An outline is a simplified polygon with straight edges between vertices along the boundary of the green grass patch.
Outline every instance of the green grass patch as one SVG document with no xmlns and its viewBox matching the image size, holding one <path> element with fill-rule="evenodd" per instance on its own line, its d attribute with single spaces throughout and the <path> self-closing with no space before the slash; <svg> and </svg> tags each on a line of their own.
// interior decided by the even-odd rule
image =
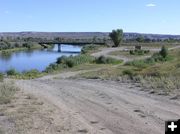
<svg viewBox="0 0 180 134">
<path fill-rule="evenodd" d="M 40 49 L 43 47 L 41 45 L 35 42 L 24 42 L 26 43 L 21 43 L 21 45 L 19 46 L 9 47 L 8 49 L 8 47 L 4 49 L 2 49 L 0 50 L 0 54 L 7 55 L 10 53 L 14 52 L 27 50 L 30 49 Z"/>
<path fill-rule="evenodd" d="M 47 73 L 43 72 L 39 72 L 38 70 L 34 69 L 27 71 L 23 71 L 22 73 L 18 72 L 14 69 L 11 69 L 7 71 L 7 75 L 9 78 L 18 79 L 32 79 L 41 77 L 45 75 Z"/>
<path fill-rule="evenodd" d="M 161 51 L 158 53 L 154 53 L 151 57 L 144 60 L 137 60 L 131 61 L 126 63 L 125 65 L 134 66 L 140 68 L 145 68 L 149 66 L 154 65 L 156 63 L 161 63 L 173 60 L 173 56 L 171 55 L 166 54 L 165 57 L 161 52 Z"/>
<path fill-rule="evenodd" d="M 81 50 L 81 54 L 89 54 L 94 53 L 98 51 L 99 51 L 100 47 L 101 48 L 106 46 L 99 45 L 95 45 L 91 44 L 92 45 L 87 45 L 83 46 Z"/>
<path fill-rule="evenodd" d="M 86 55 L 82 54 L 84 55 L 72 56 L 69 57 L 63 56 L 59 58 L 58 58 L 56 63 L 59 64 L 61 64 L 67 67 L 70 67 L 71 68 L 78 65 L 86 63 L 90 63 L 94 61 L 94 57 L 93 57 L 89 55 Z"/>
<path fill-rule="evenodd" d="M 15 69 L 11 69 L 7 71 L 6 72 L 8 76 L 12 76 L 19 75 L 19 71 L 18 73 Z"/>
<path fill-rule="evenodd" d="M 114 51 L 107 54 L 117 56 L 123 56 L 128 58 L 132 58 L 139 57 L 148 56 L 152 55 L 152 52 L 151 52 L 144 54 L 130 54 L 131 49 L 130 51 L 126 51 L 118 50 L 119 51 Z M 133 51 L 133 50 L 132 49 L 132 51 Z"/>
<path fill-rule="evenodd" d="M 155 54 L 151 57 L 144 60 L 136 60 L 128 63 L 124 65 L 112 66 L 114 65 L 104 66 L 105 67 L 96 71 L 92 71 L 80 74 L 79 76 L 84 78 L 93 79 L 100 79 L 117 80 L 121 80 L 125 78 L 126 79 L 131 80 L 135 82 L 139 82 L 142 86 L 144 90 L 153 90 L 153 92 L 161 93 L 163 94 L 167 94 L 173 91 L 179 90 L 180 88 L 180 49 L 176 49 L 178 50 L 172 50 L 168 52 L 168 55 L 164 57 L 158 53 Z"/>
<path fill-rule="evenodd" d="M 110 64 L 107 64 L 96 71 L 92 71 L 84 73 L 82 73 L 78 76 L 85 78 L 92 79 L 98 79 L 96 78 L 103 79 L 107 79 L 116 80 L 123 75 L 124 75 L 124 72 L 122 71 L 127 70 L 132 70 L 133 73 L 135 73 L 135 68 L 130 66 L 127 67 L 122 65 L 115 66 Z M 101 64 L 99 65 L 104 65 L 102 64 Z"/>
</svg>

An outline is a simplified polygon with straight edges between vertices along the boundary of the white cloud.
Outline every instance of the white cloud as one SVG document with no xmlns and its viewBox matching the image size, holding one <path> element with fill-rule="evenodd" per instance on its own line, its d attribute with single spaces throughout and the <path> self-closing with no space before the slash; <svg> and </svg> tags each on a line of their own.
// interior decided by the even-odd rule
<svg viewBox="0 0 180 134">
<path fill-rule="evenodd" d="M 147 7 L 155 7 L 156 5 L 157 4 L 150 3 L 145 6 Z"/>
</svg>

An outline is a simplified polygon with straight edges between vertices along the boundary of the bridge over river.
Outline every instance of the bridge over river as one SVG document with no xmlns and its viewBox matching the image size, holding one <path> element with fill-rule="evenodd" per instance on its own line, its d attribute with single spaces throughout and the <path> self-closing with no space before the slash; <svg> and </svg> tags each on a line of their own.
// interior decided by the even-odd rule
<svg viewBox="0 0 180 134">
<path fill-rule="evenodd" d="M 58 50 L 59 52 L 63 52 L 62 49 L 62 47 L 60 46 L 65 45 L 72 45 L 76 46 L 74 45 L 78 46 L 76 45 L 80 46 L 89 45 L 89 44 L 102 45 L 106 44 L 106 41 L 102 40 L 93 41 L 91 40 L 72 40 L 58 41 L 51 40 L 47 41 L 40 41 L 39 44 L 43 45 L 41 46 L 46 46 L 48 44 L 57 44 L 58 46 Z"/>
</svg>

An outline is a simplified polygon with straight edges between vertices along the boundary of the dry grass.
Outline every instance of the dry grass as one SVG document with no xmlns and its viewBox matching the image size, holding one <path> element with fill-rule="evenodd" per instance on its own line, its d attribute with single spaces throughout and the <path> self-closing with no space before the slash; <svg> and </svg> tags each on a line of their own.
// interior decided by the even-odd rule
<svg viewBox="0 0 180 134">
<path fill-rule="evenodd" d="M 10 103 L 10 102 L 14 95 L 17 90 L 19 90 L 14 84 L 13 82 L 0 82 L 0 104 L 5 104 Z"/>
<path fill-rule="evenodd" d="M 143 88 L 148 90 L 152 90 L 155 92 L 162 92 L 165 94 L 176 91 L 179 91 L 180 87 L 180 49 L 175 49 L 177 50 L 170 51 L 170 56 L 174 57 L 174 59 L 169 61 L 163 62 L 158 62 L 154 64 L 149 64 L 145 67 L 143 68 L 132 66 L 127 65 L 109 66 L 105 67 L 102 69 L 97 71 L 93 71 L 80 74 L 80 77 L 94 79 L 104 79 L 117 80 L 121 80 L 125 78 L 128 79 L 127 75 L 132 80 L 136 82 L 140 82 L 141 83 Z"/>
<path fill-rule="evenodd" d="M 0 105 L 0 112 L 4 118 L 0 118 L 0 134 L 23 134 L 30 133 L 28 134 L 39 133 L 45 133 L 49 134 L 52 133 L 56 134 L 60 130 L 61 130 L 59 126 L 63 124 L 54 123 L 54 117 L 53 119 L 54 113 L 54 107 L 46 103 L 46 104 L 39 99 L 34 96 L 30 94 L 26 94 L 20 90 L 14 94 L 14 96 L 11 102 L 7 104 Z"/>
<path fill-rule="evenodd" d="M 110 52 L 109 55 L 122 56 L 124 56 L 128 58 L 132 58 L 133 59 L 135 57 L 140 57 L 149 56 L 153 54 L 152 52 L 148 53 L 149 54 L 139 55 L 132 55 L 128 52 L 130 51 L 112 51 L 114 52 Z"/>
</svg>

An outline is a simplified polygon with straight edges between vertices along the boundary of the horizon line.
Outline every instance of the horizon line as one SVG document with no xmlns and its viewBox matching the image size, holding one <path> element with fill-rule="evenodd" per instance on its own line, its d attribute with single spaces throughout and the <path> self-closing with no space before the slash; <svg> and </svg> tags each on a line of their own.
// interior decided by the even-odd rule
<svg viewBox="0 0 180 134">
<path fill-rule="evenodd" d="M 83 32 L 85 31 L 78 31 L 80 32 L 76 31 L 75 32 L 73 31 L 69 32 L 65 31 L 58 31 L 60 32 L 54 31 L 22 31 L 8 32 L 10 31 L 6 32 L 1 32 L 0 30 L 0 33 L 29 33 L 27 32 L 32 33 L 110 33 L 111 31 L 106 32 L 108 31 L 101 32 L 103 31 L 89 31 Z M 151 33 L 137 32 L 123 32 L 126 33 L 140 34 L 144 34 L 157 35 L 167 35 L 180 36 L 180 34 L 175 34 L 161 33 Z"/>
</svg>

